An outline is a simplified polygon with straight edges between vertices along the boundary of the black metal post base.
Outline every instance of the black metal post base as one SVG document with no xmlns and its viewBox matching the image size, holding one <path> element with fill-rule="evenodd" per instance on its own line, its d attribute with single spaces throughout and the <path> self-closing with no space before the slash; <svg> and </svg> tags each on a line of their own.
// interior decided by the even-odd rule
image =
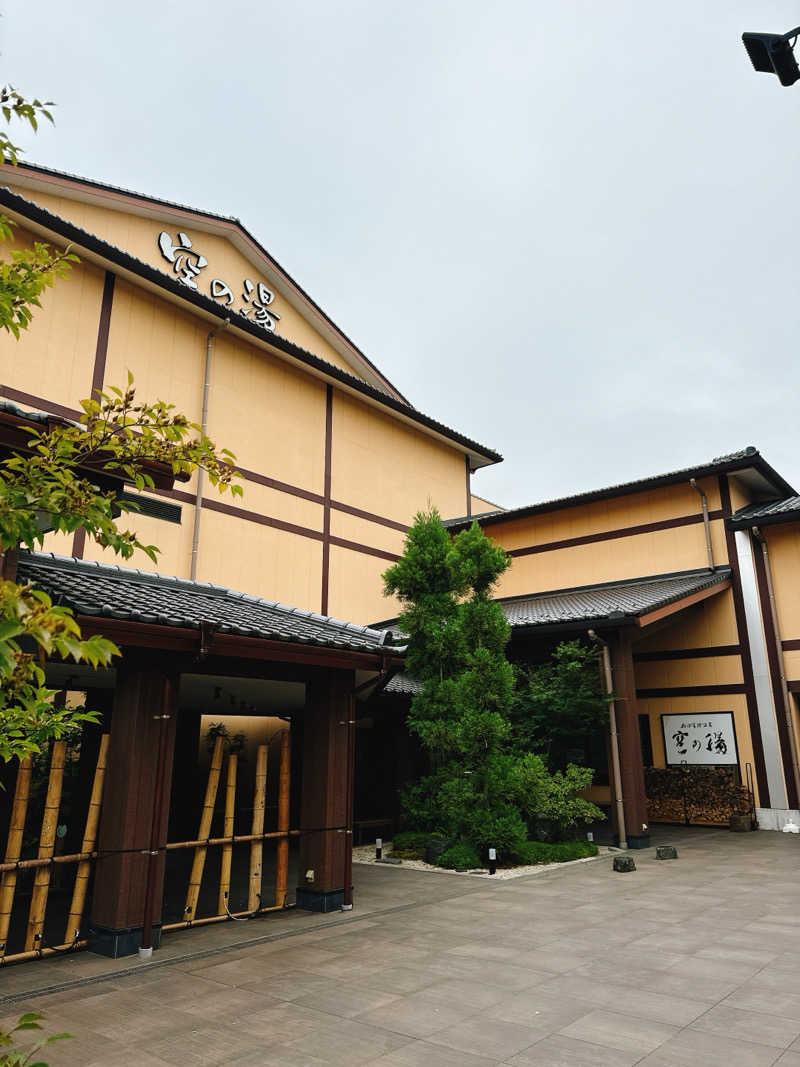
<svg viewBox="0 0 800 1067">
<path fill-rule="evenodd" d="M 101 927 L 90 926 L 87 937 L 88 950 L 100 955 L 115 959 L 136 954 L 142 945 L 142 927 L 114 930 Z M 152 946 L 155 950 L 160 946 L 161 936 L 161 924 L 154 924 L 152 931 Z"/>
<path fill-rule="evenodd" d="M 345 901 L 345 889 L 323 890 L 316 890 L 305 887 L 298 887 L 296 891 L 296 907 L 306 910 L 325 913 L 341 909 Z"/>
</svg>

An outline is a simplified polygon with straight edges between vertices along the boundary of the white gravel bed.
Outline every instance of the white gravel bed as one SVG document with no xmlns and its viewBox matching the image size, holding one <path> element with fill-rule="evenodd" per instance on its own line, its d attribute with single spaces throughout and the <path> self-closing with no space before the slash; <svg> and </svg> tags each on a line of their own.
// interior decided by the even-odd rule
<svg viewBox="0 0 800 1067">
<path fill-rule="evenodd" d="M 427 863 L 421 860 L 403 859 L 400 864 L 379 864 L 375 857 L 375 846 L 372 844 L 353 847 L 353 863 L 359 864 L 385 866 L 390 869 L 402 868 L 439 874 L 469 877 L 490 878 L 494 880 L 505 880 L 543 873 L 558 868 L 564 868 L 572 865 L 593 862 L 619 851 L 605 846 L 598 846 L 598 855 L 593 857 L 585 857 L 574 860 L 555 863 L 499 868 L 494 876 L 490 875 L 488 869 L 475 869 L 467 871 L 457 871 L 441 868 Z M 384 842 L 383 853 L 384 859 L 392 856 L 391 842 Z"/>
</svg>

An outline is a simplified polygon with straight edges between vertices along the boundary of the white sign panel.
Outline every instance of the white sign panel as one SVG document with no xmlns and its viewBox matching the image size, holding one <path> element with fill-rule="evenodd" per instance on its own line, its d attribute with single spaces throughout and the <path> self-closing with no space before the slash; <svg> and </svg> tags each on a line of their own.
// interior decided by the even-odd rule
<svg viewBox="0 0 800 1067">
<path fill-rule="evenodd" d="M 665 714 L 661 716 L 667 765 L 737 765 L 738 761 L 733 712 L 700 712 L 687 714 Z"/>
</svg>

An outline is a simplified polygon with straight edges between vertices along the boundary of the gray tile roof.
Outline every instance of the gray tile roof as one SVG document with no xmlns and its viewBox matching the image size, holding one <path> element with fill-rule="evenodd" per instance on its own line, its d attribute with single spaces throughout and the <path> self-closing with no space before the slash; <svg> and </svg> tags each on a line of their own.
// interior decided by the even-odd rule
<svg viewBox="0 0 800 1067">
<path fill-rule="evenodd" d="M 625 618 L 633 619 L 691 594 L 720 583 L 729 578 L 730 568 L 719 568 L 713 572 L 706 570 L 681 573 L 544 593 L 502 601 L 501 605 L 512 628 L 607 620 L 620 623 Z"/>
<path fill-rule="evenodd" d="M 557 591 L 516 598 L 499 602 L 512 629 L 571 624 L 587 625 L 608 621 L 618 624 L 662 607 L 693 593 L 720 583 L 731 577 L 731 570 L 726 567 L 714 571 L 693 571 Z M 422 683 L 410 675 L 401 672 L 393 676 L 385 688 L 384 692 L 412 696 L 422 690 Z"/>
<path fill-rule="evenodd" d="M 729 520 L 729 525 L 733 528 L 744 528 L 756 525 L 767 525 L 790 521 L 800 521 L 800 495 L 794 495 L 779 500 L 752 504 L 738 510 Z"/>
<path fill-rule="evenodd" d="M 391 645 L 391 632 L 345 622 L 217 586 L 113 565 L 78 560 L 46 553 L 21 553 L 18 573 L 20 581 L 29 581 L 49 594 L 55 603 L 70 607 L 76 613 L 113 619 L 195 629 L 206 623 L 214 625 L 223 633 L 355 651 L 375 652 Z"/>
<path fill-rule="evenodd" d="M 776 492 L 793 494 L 794 490 L 765 460 L 754 446 L 749 446 L 744 449 L 717 457 L 702 464 L 564 497 L 511 509 L 491 511 L 444 520 L 443 524 L 450 529 L 467 526 L 477 519 L 482 525 L 519 518 L 585 503 L 614 497 L 687 480 L 692 477 L 701 477 L 755 466 L 776 488 Z"/>
</svg>

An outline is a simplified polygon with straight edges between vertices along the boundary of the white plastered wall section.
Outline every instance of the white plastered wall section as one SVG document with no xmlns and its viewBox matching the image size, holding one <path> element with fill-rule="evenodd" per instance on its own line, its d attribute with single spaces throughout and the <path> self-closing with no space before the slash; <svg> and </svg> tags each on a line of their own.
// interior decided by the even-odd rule
<svg viewBox="0 0 800 1067">
<path fill-rule="evenodd" d="M 762 742 L 771 807 L 756 809 L 759 829 L 781 830 L 786 822 L 791 821 L 797 823 L 800 819 L 800 812 L 787 808 L 787 798 L 768 660 L 766 640 L 761 612 L 750 534 L 744 530 L 738 530 L 735 535 L 747 629 L 751 652 L 760 733 Z"/>
</svg>

